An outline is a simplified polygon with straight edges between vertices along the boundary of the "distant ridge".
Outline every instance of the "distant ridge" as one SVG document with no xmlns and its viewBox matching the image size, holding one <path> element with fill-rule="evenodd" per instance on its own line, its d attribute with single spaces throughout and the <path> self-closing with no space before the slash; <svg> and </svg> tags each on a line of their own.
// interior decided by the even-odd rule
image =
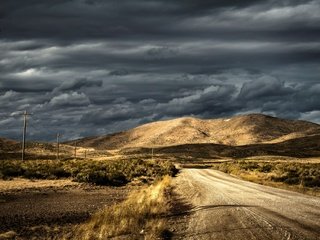
<svg viewBox="0 0 320 240">
<path fill-rule="evenodd" d="M 72 144 L 77 143 L 77 146 L 88 147 L 106 150 L 139 147 L 160 147 L 189 144 L 218 144 L 231 146 L 235 146 L 270 143 L 278 143 L 293 139 L 314 136 L 320 134 L 320 125 L 306 121 L 282 119 L 261 114 L 251 114 L 247 115 L 242 115 L 229 118 L 210 119 L 204 120 L 190 117 L 186 117 L 163 121 L 159 121 L 145 124 L 133 129 L 126 131 L 108 135 L 95 137 L 89 137 L 72 141 L 66 142 L 66 144 Z"/>
<path fill-rule="evenodd" d="M 31 159 L 56 159 L 57 147 L 56 143 L 52 143 L 32 141 L 28 141 L 26 144 L 26 159 L 30 160 Z M 21 159 L 21 142 L 6 138 L 0 138 L 0 160 Z M 64 158 L 73 156 L 74 148 L 71 146 L 63 144 L 60 144 L 60 156 Z M 78 156 L 82 156 L 84 150 L 78 147 Z M 92 149 L 84 149 L 90 151 L 92 151 Z"/>
<path fill-rule="evenodd" d="M 14 140 L 6 138 L 1 138 L 0 136 L 0 153 L 3 152 L 14 151 L 21 147 L 20 143 Z"/>
</svg>

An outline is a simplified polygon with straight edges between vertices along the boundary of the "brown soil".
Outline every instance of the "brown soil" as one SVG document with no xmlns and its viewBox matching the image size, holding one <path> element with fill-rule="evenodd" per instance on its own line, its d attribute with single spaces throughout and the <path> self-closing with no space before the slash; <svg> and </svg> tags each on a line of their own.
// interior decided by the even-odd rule
<svg viewBox="0 0 320 240">
<path fill-rule="evenodd" d="M 70 231 L 72 227 L 76 224 L 86 221 L 92 213 L 102 208 L 124 200 L 130 189 L 129 187 L 99 187 L 85 184 L 73 183 L 67 180 L 56 181 L 44 180 L 29 183 L 25 183 L 30 180 L 15 180 L 7 181 L 8 185 L 5 187 L 4 181 L 0 181 L 0 187 L 1 191 L 0 196 L 0 234 L 13 231 L 13 239 L 28 239 L 32 238 L 39 239 L 45 239 Z M 24 182 L 24 187 L 22 187 L 21 182 Z"/>
</svg>

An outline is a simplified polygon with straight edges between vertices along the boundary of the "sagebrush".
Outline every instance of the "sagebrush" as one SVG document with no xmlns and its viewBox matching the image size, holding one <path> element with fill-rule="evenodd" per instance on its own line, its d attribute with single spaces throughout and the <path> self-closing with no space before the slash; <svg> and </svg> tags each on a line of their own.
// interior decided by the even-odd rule
<svg viewBox="0 0 320 240">
<path fill-rule="evenodd" d="M 100 185 L 113 185 L 111 186 L 123 185 L 131 181 L 136 178 L 142 177 L 146 177 L 146 179 L 155 179 L 166 175 L 173 176 L 177 173 L 177 170 L 173 164 L 167 161 L 135 160 L 30 160 L 26 161 L 14 160 L 7 160 L 0 163 L 0 178 L 5 179 L 9 179 L 15 177 L 22 177 L 32 179 L 48 179 L 71 178 L 75 181 L 92 183 Z"/>
</svg>

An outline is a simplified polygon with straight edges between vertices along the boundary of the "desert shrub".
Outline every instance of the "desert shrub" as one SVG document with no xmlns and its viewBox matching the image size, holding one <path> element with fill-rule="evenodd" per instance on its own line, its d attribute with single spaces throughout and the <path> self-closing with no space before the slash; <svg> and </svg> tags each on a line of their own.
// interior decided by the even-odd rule
<svg viewBox="0 0 320 240">
<path fill-rule="evenodd" d="M 285 183 L 290 185 L 299 184 L 300 182 L 300 181 L 299 177 L 289 177 L 285 179 L 284 182 Z"/>
<path fill-rule="evenodd" d="M 24 174 L 24 170 L 20 165 L 16 164 L 8 164 L 8 162 L 4 162 L 3 160 L 3 163 L 1 165 L 1 169 L 0 174 L 2 179 L 7 179 L 12 177 L 16 177 L 20 176 Z"/>
<path fill-rule="evenodd" d="M 271 164 L 261 164 L 263 165 L 258 165 L 260 166 L 259 171 L 262 172 L 267 173 L 271 172 L 273 168 Z"/>
<path fill-rule="evenodd" d="M 227 163 L 223 163 L 221 164 L 217 164 L 213 165 L 213 168 L 221 171 L 227 173 L 229 173 L 230 165 Z"/>
<path fill-rule="evenodd" d="M 70 175 L 63 167 L 63 165 L 61 161 L 50 160 L 46 160 L 44 161 L 27 161 L 21 162 L 20 166 L 23 170 L 22 174 L 20 176 L 28 178 L 43 179 L 55 179 L 65 177 L 69 177 Z"/>
<path fill-rule="evenodd" d="M 215 164 L 214 163 L 213 168 L 226 173 L 231 174 L 237 174 L 243 169 L 245 165 L 244 166 L 242 162 L 236 162 L 232 163 L 223 163 Z"/>
<path fill-rule="evenodd" d="M 302 185 L 306 187 L 320 187 L 320 178 L 318 177 L 303 177 L 302 180 Z"/>
<path fill-rule="evenodd" d="M 88 173 L 87 178 L 86 177 L 87 182 L 94 183 L 100 185 L 109 185 L 109 179 L 106 171 L 99 170 L 97 171 L 93 171 Z"/>
<path fill-rule="evenodd" d="M 109 172 L 101 170 L 95 170 L 97 171 L 93 171 L 81 172 L 76 175 L 75 180 L 79 182 L 86 182 L 93 183 L 99 185 L 107 185 L 118 186 L 125 185 L 128 181 L 126 177 L 123 173 L 119 172 Z"/>
<path fill-rule="evenodd" d="M 250 171 L 259 169 L 259 164 L 255 162 L 240 162 L 240 168 L 244 170 Z"/>
<path fill-rule="evenodd" d="M 56 177 L 57 178 L 66 178 L 71 176 L 71 173 L 66 171 L 63 167 L 64 166 L 60 166 L 60 167 L 53 168 L 50 172 L 52 176 Z"/>
</svg>

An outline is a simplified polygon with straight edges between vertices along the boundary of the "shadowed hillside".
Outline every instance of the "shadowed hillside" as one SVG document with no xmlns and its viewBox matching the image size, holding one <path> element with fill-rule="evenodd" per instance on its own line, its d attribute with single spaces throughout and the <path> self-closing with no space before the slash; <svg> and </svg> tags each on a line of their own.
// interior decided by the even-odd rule
<svg viewBox="0 0 320 240">
<path fill-rule="evenodd" d="M 0 153 L 2 152 L 6 152 L 15 151 L 20 148 L 21 148 L 21 144 L 18 142 L 14 140 L 5 138 L 0 138 Z"/>
<path fill-rule="evenodd" d="M 256 144 L 237 146 L 224 145 L 220 144 L 188 144 L 154 148 L 153 150 L 155 154 L 164 154 L 167 156 L 173 156 L 177 158 L 186 158 L 186 157 L 210 159 L 229 158 L 243 158 L 257 156 L 283 156 L 300 158 L 313 157 L 320 157 L 320 135 L 311 136 L 293 139 L 278 143 Z M 124 149 L 120 152 L 127 155 L 132 154 L 151 154 L 151 148 L 138 148 L 130 148 Z"/>
<path fill-rule="evenodd" d="M 234 146 L 267 143 L 277 143 L 292 139 L 301 138 L 320 134 L 320 125 L 310 122 L 295 120 L 286 120 L 259 114 L 252 114 L 248 115 L 238 116 L 227 119 L 221 119 L 203 120 L 195 118 L 180 118 L 171 120 L 149 123 L 127 131 L 104 136 L 83 138 L 75 141 L 65 142 L 69 144 L 77 143 L 77 146 L 88 147 L 92 147 L 98 149 L 113 149 L 139 147 L 156 147 L 176 145 L 206 143 Z"/>
</svg>

